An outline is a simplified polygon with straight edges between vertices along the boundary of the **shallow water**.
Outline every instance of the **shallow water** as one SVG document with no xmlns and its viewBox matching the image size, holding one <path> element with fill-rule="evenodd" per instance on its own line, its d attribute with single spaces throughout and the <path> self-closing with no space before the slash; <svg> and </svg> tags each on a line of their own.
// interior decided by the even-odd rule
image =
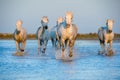
<svg viewBox="0 0 120 80">
<path fill-rule="evenodd" d="M 97 55 L 99 48 L 99 42 L 96 40 L 84 40 L 76 41 L 75 45 L 74 50 L 73 58 L 69 60 L 62 60 L 59 58 L 58 60 L 58 57 L 61 57 L 61 54 L 56 52 L 52 47 L 51 41 L 48 42 L 47 50 L 46 52 L 46 56 L 41 56 L 37 54 L 37 41 L 35 40 L 28 40 L 27 43 L 26 49 L 27 55 L 23 56 L 14 56 L 11 54 L 15 53 L 15 42 L 12 40 L 0 40 L 0 80 L 77 80 L 75 79 L 80 80 L 120 80 L 120 42 L 118 41 L 113 43 L 113 48 L 115 52 L 115 54 L 114 55 L 110 57 L 99 55 Z M 57 60 L 56 58 L 57 56 Z"/>
</svg>

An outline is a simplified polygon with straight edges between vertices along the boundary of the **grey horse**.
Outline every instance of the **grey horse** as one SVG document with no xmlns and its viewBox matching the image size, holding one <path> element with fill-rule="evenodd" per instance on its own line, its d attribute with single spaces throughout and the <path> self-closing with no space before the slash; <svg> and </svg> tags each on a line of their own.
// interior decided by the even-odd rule
<svg viewBox="0 0 120 80">
<path fill-rule="evenodd" d="M 48 24 L 49 20 L 48 20 L 47 16 L 43 16 L 41 22 L 42 26 L 38 28 L 37 33 L 36 31 L 36 36 L 38 40 L 38 54 L 42 52 L 43 53 L 45 53 L 47 44 L 49 39 L 49 35 Z"/>
<path fill-rule="evenodd" d="M 108 19 L 106 22 L 106 26 L 100 27 L 98 30 L 98 37 L 100 42 L 101 50 L 100 49 L 99 54 L 104 54 L 105 52 L 106 55 L 110 55 L 109 53 L 111 52 L 111 54 L 113 54 L 112 45 L 113 40 L 114 38 L 114 34 L 112 30 L 114 22 L 114 20 Z M 109 43 L 110 46 L 106 45 Z M 109 51 L 110 49 L 110 52 Z"/>
<path fill-rule="evenodd" d="M 24 52 L 25 47 L 26 45 L 27 33 L 25 29 L 23 27 L 22 29 L 22 24 L 23 24 L 22 20 L 18 20 L 16 23 L 16 28 L 13 34 L 13 37 L 16 43 L 16 48 L 17 52 Z"/>
<path fill-rule="evenodd" d="M 65 20 L 64 21 L 58 30 L 58 34 L 60 35 L 61 39 L 60 39 L 62 46 L 62 58 L 64 58 L 64 51 L 66 47 L 67 49 L 68 45 L 70 47 L 70 51 L 69 56 L 72 57 L 73 55 L 73 48 L 76 38 L 78 30 L 77 26 L 74 24 L 72 24 L 73 14 L 72 12 L 66 12 Z"/>
<path fill-rule="evenodd" d="M 59 42 L 60 38 L 60 36 L 58 34 L 58 30 L 60 26 L 63 21 L 63 18 L 62 17 L 58 17 L 57 21 L 56 22 L 56 26 L 53 27 L 50 32 L 50 36 L 53 47 L 58 48 L 56 49 L 60 48 L 60 42 L 59 44 L 60 40 Z"/>
</svg>

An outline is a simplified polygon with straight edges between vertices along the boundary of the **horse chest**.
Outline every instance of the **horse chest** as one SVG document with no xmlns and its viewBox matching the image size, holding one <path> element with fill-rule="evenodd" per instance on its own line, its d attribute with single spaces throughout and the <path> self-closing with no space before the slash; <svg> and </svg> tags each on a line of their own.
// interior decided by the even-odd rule
<svg viewBox="0 0 120 80">
<path fill-rule="evenodd" d="M 70 27 L 68 28 L 63 30 L 63 36 L 70 37 L 73 33 L 72 32 L 72 28 Z"/>
<path fill-rule="evenodd" d="M 18 34 L 17 36 L 17 33 L 15 37 L 18 42 L 22 42 L 23 40 L 23 38 L 21 34 Z"/>
<path fill-rule="evenodd" d="M 49 38 L 49 33 L 50 32 L 46 31 L 40 36 L 40 40 L 41 39 L 45 40 Z"/>
<path fill-rule="evenodd" d="M 109 41 L 113 40 L 114 36 L 114 34 L 112 33 L 109 33 L 105 34 L 105 39 Z"/>
</svg>

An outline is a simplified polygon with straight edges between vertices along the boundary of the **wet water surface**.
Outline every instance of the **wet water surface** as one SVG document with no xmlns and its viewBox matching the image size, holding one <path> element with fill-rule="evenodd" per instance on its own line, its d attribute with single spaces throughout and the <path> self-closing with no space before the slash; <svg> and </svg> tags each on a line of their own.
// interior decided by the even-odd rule
<svg viewBox="0 0 120 80">
<path fill-rule="evenodd" d="M 96 55 L 98 54 L 99 47 L 100 49 L 99 42 L 96 40 L 84 40 L 76 41 L 73 53 L 73 57 L 67 60 L 62 60 L 61 57 L 60 51 L 55 51 L 52 47 L 51 41 L 49 41 L 47 46 L 46 55 L 42 56 L 38 55 L 37 52 L 37 41 L 35 40 L 29 40 L 27 41 L 26 52 L 27 54 L 24 56 L 14 56 L 11 54 L 15 53 L 16 48 L 15 43 L 13 40 L 0 40 L 0 80 L 77 80 L 75 79 L 80 80 L 120 80 L 120 42 L 118 41 L 114 41 L 113 46 L 115 53 L 114 55 L 110 57 L 100 55 Z M 65 54 L 66 56 L 68 55 L 66 54 Z"/>
</svg>

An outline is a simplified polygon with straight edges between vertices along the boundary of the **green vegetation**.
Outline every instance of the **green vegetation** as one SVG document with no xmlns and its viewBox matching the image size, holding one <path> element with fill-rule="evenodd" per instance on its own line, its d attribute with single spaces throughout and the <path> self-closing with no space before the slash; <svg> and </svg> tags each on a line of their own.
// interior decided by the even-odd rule
<svg viewBox="0 0 120 80">
<path fill-rule="evenodd" d="M 95 39 L 93 40 L 98 39 L 97 34 L 95 33 L 83 34 L 78 33 L 77 37 L 78 41 L 80 39 L 87 39 L 87 40 L 91 39 L 92 40 L 93 39 Z"/>
<path fill-rule="evenodd" d="M 78 33 L 77 38 L 77 40 L 81 40 L 79 39 L 86 40 L 97 40 L 98 39 L 97 34 L 98 33 L 96 33 L 82 34 Z M 0 39 L 13 39 L 13 34 L 5 33 L 0 33 Z M 36 39 L 36 35 L 34 34 L 28 34 L 27 37 L 27 39 Z M 120 34 L 115 34 L 115 38 L 113 39 L 117 40 L 120 40 Z"/>
<path fill-rule="evenodd" d="M 13 39 L 13 34 L 9 33 L 0 33 L 0 39 Z M 27 37 L 27 39 L 36 39 L 36 35 L 34 34 L 28 34 Z"/>
</svg>

